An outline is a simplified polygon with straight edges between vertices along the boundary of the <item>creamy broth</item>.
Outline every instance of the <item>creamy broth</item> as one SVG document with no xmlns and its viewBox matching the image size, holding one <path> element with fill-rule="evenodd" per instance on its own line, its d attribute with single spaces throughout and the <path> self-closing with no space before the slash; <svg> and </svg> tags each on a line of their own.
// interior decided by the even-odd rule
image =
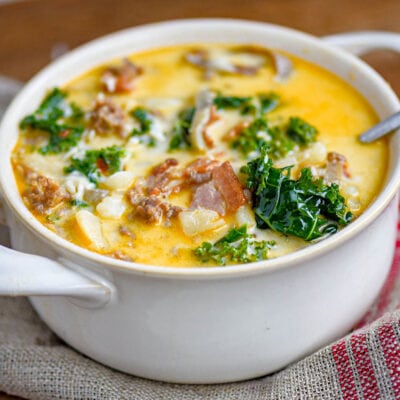
<svg viewBox="0 0 400 400">
<path fill-rule="evenodd" d="M 388 145 L 385 139 L 366 145 L 358 142 L 357 136 L 379 120 L 366 100 L 349 85 L 328 71 L 291 55 L 281 54 L 292 65 L 287 76 L 279 76 L 270 51 L 255 46 L 240 48 L 230 45 L 186 45 L 152 50 L 131 55 L 128 61 L 115 60 L 83 74 L 60 88 L 67 97 L 60 99 L 62 117 L 52 119 L 65 128 L 44 127 L 28 118 L 22 123 L 20 136 L 13 153 L 13 165 L 22 198 L 38 220 L 57 234 L 78 245 L 108 256 L 152 265 L 185 267 L 218 265 L 218 261 L 201 257 L 194 250 L 207 241 L 212 245 L 235 229 L 246 226 L 249 241 L 264 241 L 262 256 L 244 261 L 277 257 L 308 245 L 313 241 L 264 227 L 254 217 L 254 188 L 246 188 L 248 175 L 239 169 L 264 154 L 260 148 L 243 151 L 249 143 L 243 135 L 249 134 L 255 120 L 263 120 L 268 125 L 255 133 L 256 148 L 261 142 L 276 147 L 281 154 L 268 153 L 275 169 L 293 166 L 290 171 L 282 172 L 295 182 L 300 178 L 302 168 L 309 168 L 315 182 L 318 178 L 327 187 L 337 184 L 354 221 L 375 198 L 384 182 L 388 159 Z M 291 117 L 300 118 L 310 133 L 316 127 L 312 140 L 304 143 L 288 129 Z M 288 142 L 287 146 L 275 143 L 271 129 L 276 127 Z M 226 256 L 219 263 L 233 264 L 243 261 Z M 191 118 L 183 119 L 182 110 L 193 108 Z M 200 158 L 202 164 L 193 170 L 190 166 Z M 175 137 L 184 125 L 187 130 L 179 138 Z M 216 196 L 211 207 L 208 197 Z M 346 224 L 334 223 L 335 230 Z M 54 143 L 48 141 L 51 135 L 56 136 Z M 39 113 L 39 120 L 47 117 Z"/>
</svg>

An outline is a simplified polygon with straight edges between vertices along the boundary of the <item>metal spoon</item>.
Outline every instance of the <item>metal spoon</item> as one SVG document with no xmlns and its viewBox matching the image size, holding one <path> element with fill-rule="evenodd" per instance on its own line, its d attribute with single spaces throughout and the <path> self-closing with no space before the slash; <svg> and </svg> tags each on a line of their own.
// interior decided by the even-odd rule
<svg viewBox="0 0 400 400">
<path fill-rule="evenodd" d="M 369 143 L 380 138 L 381 137 L 400 127 L 400 111 L 392 115 L 386 119 L 380 122 L 359 136 L 359 140 L 364 143 Z"/>
</svg>

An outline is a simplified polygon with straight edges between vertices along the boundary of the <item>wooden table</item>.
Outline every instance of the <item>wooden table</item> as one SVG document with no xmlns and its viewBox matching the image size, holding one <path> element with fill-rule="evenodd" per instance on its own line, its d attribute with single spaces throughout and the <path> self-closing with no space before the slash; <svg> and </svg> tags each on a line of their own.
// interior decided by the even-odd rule
<svg viewBox="0 0 400 400">
<path fill-rule="evenodd" d="M 89 40 L 113 31 L 145 23 L 181 18 L 208 17 L 223 17 L 249 19 L 280 24 L 321 36 L 347 31 L 362 30 L 388 30 L 400 32 L 400 0 L 323 0 L 216 0 L 173 0 L 45 0 L 10 3 L 0 6 L 0 74 L 26 81 L 51 60 L 51 55 L 77 46 Z M 389 52 L 377 52 L 365 57 L 392 85 L 400 95 L 400 79 L 398 75 L 400 64 L 400 55 Z M 13 398 L 0 393 L 0 400 Z"/>
</svg>

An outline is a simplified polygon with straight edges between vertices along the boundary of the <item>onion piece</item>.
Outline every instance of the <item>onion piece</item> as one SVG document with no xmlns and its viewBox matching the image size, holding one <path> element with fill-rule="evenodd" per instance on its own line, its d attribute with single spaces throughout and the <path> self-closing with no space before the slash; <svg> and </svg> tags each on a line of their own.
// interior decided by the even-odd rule
<svg viewBox="0 0 400 400">
<path fill-rule="evenodd" d="M 275 79 L 280 81 L 288 78 L 293 70 L 293 63 L 289 58 L 282 54 L 268 49 L 264 49 L 253 46 L 243 46 L 232 51 L 228 51 L 196 49 L 187 53 L 185 57 L 188 62 L 205 70 L 205 75 L 206 79 L 210 78 L 214 72 L 221 72 L 245 75 L 255 75 L 261 67 L 265 64 L 265 58 L 268 58 L 272 63 L 275 70 Z"/>
<path fill-rule="evenodd" d="M 213 93 L 206 89 L 199 91 L 196 97 L 196 109 L 191 126 L 189 130 L 189 138 L 190 142 L 195 149 L 205 152 L 207 145 L 204 137 L 204 133 L 210 121 L 213 104 L 214 97 Z"/>
<path fill-rule="evenodd" d="M 288 58 L 282 54 L 271 51 L 270 50 L 270 55 L 272 59 L 275 69 L 276 72 L 275 79 L 281 81 L 287 79 L 290 75 L 292 73 L 293 67 L 292 61 Z"/>
</svg>

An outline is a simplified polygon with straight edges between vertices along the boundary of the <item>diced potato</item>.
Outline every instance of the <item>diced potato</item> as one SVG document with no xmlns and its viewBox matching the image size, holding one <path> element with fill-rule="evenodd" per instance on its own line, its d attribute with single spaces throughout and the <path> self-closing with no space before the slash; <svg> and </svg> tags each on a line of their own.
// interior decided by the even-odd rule
<svg viewBox="0 0 400 400">
<path fill-rule="evenodd" d="M 210 210 L 200 209 L 188 211 L 182 211 L 179 215 L 179 219 L 183 230 L 185 234 L 189 236 L 193 236 L 209 230 L 218 228 L 225 224 L 224 220 L 220 218 L 219 214 L 214 211 Z"/>
<path fill-rule="evenodd" d="M 106 218 L 120 218 L 126 209 L 121 196 L 107 196 L 97 205 L 96 210 L 100 215 L 101 217 Z"/>
<path fill-rule="evenodd" d="M 239 226 L 243 225 L 247 225 L 247 226 L 250 230 L 256 226 L 256 222 L 254 216 L 254 214 L 251 209 L 248 205 L 243 205 L 237 210 L 235 215 L 236 219 L 237 222 Z"/>
<path fill-rule="evenodd" d="M 95 248 L 100 249 L 107 247 L 107 244 L 103 236 L 102 231 L 101 223 L 98 217 L 86 210 L 80 210 L 75 214 L 76 221 L 82 233 L 89 242 L 94 245 Z"/>
<path fill-rule="evenodd" d="M 110 189 L 116 190 L 120 189 L 121 190 L 125 190 L 129 188 L 132 184 L 135 177 L 134 174 L 128 171 L 119 171 L 110 176 L 103 182 L 105 186 L 106 186 Z"/>
</svg>

